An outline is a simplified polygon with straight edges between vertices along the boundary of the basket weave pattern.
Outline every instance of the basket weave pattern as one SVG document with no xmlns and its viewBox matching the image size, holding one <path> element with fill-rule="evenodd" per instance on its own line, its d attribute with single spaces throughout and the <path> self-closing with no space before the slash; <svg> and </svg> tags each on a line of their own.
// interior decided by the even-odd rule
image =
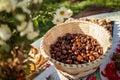
<svg viewBox="0 0 120 80">
<path fill-rule="evenodd" d="M 112 39 L 110 34 L 107 30 L 100 26 L 96 24 L 90 22 L 77 20 L 78 21 L 74 20 L 76 21 L 69 21 L 65 23 L 63 23 L 54 27 L 47 32 L 44 36 L 41 44 L 40 49 L 44 57 L 48 59 L 52 62 L 54 63 L 54 64 L 57 68 L 58 69 L 69 74 L 79 74 L 79 77 L 82 77 L 87 75 L 93 72 L 97 69 L 107 56 L 111 48 L 112 43 Z M 55 41 L 56 43 L 57 38 L 60 36 L 62 36 L 66 34 L 67 33 L 77 33 L 86 34 L 91 36 L 96 39 L 100 44 L 102 48 L 103 46 L 103 55 L 102 55 L 97 59 L 91 62 L 90 62 L 83 64 L 76 65 L 74 64 L 65 64 L 55 60 L 51 58 L 50 51 L 50 45 L 54 43 Z"/>
</svg>

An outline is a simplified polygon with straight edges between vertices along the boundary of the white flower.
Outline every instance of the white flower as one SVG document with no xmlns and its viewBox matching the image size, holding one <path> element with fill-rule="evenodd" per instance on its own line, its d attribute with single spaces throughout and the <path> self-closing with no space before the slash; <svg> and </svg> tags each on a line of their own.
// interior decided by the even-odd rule
<svg viewBox="0 0 120 80">
<path fill-rule="evenodd" d="M 11 11 L 16 9 L 17 1 L 18 0 L 2 0 L 0 3 L 0 13 L 2 11 L 11 12 Z"/>
<path fill-rule="evenodd" d="M 20 36 L 23 36 L 29 33 L 34 31 L 33 25 L 32 21 L 29 21 L 26 27 L 23 31 L 20 32 Z"/>
<path fill-rule="evenodd" d="M 26 7 L 28 6 L 26 1 L 22 0 L 24 1 L 21 1 L 16 5 L 21 8 Z"/>
<path fill-rule="evenodd" d="M 27 25 L 27 22 L 22 22 L 21 25 L 17 26 L 17 29 L 19 32 L 24 30 Z"/>
<path fill-rule="evenodd" d="M 10 12 L 11 10 L 11 8 L 9 4 L 9 1 L 6 0 L 2 0 L 0 3 L 0 12 L 3 11 L 5 11 Z"/>
<path fill-rule="evenodd" d="M 18 4 L 17 0 L 10 0 L 10 3 L 12 10 L 15 10 L 17 6 L 17 2 Z"/>
<path fill-rule="evenodd" d="M 67 11 L 66 18 L 70 18 L 73 14 L 72 10 L 68 9 Z"/>
<path fill-rule="evenodd" d="M 24 36 L 24 35 L 27 35 L 27 38 L 30 39 L 30 40 L 36 37 L 39 35 L 39 31 L 36 31 L 35 33 L 32 21 L 29 21 L 27 25 L 26 28 L 23 27 L 21 30 L 21 32 L 20 32 L 20 36 Z M 23 28 L 24 28 L 24 29 Z M 23 29 L 23 30 L 22 29 Z"/>
<path fill-rule="evenodd" d="M 27 27 L 27 32 L 33 32 L 34 31 L 33 22 L 31 21 L 29 21 Z"/>
<path fill-rule="evenodd" d="M 28 8 L 27 9 L 29 0 L 28 1 L 24 0 L 20 2 L 17 4 L 17 8 L 18 7 L 22 8 L 23 11 L 29 14 L 30 14 L 30 10 Z"/>
<path fill-rule="evenodd" d="M 39 31 L 35 31 L 28 33 L 27 36 L 28 39 L 31 40 L 35 38 L 39 35 Z"/>
<path fill-rule="evenodd" d="M 59 24 L 63 22 L 64 20 L 62 17 L 55 15 L 53 20 L 51 21 L 55 24 Z"/>
<path fill-rule="evenodd" d="M 26 16 L 22 14 L 17 14 L 16 17 L 16 19 L 22 22 L 23 21 L 26 19 Z"/>
<path fill-rule="evenodd" d="M 73 12 L 71 10 L 64 7 L 62 7 L 58 9 L 57 8 L 56 13 L 52 22 L 55 24 L 59 24 L 63 22 L 65 20 L 63 19 L 70 18 L 73 14 Z"/>
<path fill-rule="evenodd" d="M 30 14 L 32 12 L 27 8 L 23 7 L 22 10 L 27 13 Z"/>
<path fill-rule="evenodd" d="M 6 41 L 7 40 L 11 37 L 11 31 L 8 26 L 9 25 L 1 25 L 0 28 L 0 37 L 1 39 Z"/>
<path fill-rule="evenodd" d="M 61 9 L 57 9 L 56 14 L 56 15 L 61 17 L 66 18 L 67 12 L 67 8 L 63 7 L 59 8 Z"/>
</svg>

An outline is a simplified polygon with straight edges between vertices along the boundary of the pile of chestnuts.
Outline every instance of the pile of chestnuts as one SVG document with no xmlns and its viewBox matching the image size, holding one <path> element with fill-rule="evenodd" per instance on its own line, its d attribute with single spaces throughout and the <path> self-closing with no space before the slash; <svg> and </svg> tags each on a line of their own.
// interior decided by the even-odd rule
<svg viewBox="0 0 120 80">
<path fill-rule="evenodd" d="M 95 39 L 91 36 L 85 34 L 73 33 L 75 34 L 67 33 L 63 36 L 62 37 L 58 37 L 56 42 L 55 43 L 50 45 L 50 53 L 52 58 L 60 62 L 67 64 L 80 64 L 90 62 L 95 60 L 100 56 L 103 54 L 103 49 L 97 41 L 96 39 Z"/>
</svg>

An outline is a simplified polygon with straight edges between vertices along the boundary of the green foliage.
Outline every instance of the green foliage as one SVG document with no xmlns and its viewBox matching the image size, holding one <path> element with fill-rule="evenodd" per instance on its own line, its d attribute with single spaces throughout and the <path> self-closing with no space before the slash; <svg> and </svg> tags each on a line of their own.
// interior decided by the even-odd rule
<svg viewBox="0 0 120 80">
<path fill-rule="evenodd" d="M 50 28 L 54 26 L 52 22 L 53 16 L 55 12 L 55 10 L 60 6 L 58 5 L 59 3 L 58 4 L 55 0 L 47 1 L 49 0 L 44 0 L 42 4 L 41 5 L 40 10 L 37 12 L 35 13 L 39 15 L 35 16 L 33 14 L 34 19 L 33 17 L 33 21 L 35 25 L 35 26 L 39 26 L 40 32 L 39 38 L 40 37 L 42 37 Z"/>
<path fill-rule="evenodd" d="M 70 0 L 49 0 L 51 1 L 47 0 L 43 0 L 43 4 L 42 2 L 41 7 L 38 13 L 40 15 L 36 16 L 37 17 L 33 19 L 35 24 L 39 26 L 40 30 L 40 36 L 38 37 L 42 37 L 48 30 L 54 26 L 52 22 L 53 16 L 55 12 L 55 10 L 59 8 L 60 7 L 64 6 L 72 10 L 73 12 L 73 17 L 75 16 L 84 10 L 88 7 L 92 5 L 98 5 L 112 7 L 118 9 L 120 9 L 120 5 L 115 2 L 112 0 L 82 0 L 75 3 L 71 3 Z"/>
</svg>

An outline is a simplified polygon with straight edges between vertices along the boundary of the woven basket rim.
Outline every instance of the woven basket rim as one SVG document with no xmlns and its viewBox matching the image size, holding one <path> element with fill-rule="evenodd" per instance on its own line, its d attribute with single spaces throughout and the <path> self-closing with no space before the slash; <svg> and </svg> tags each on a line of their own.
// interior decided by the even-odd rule
<svg viewBox="0 0 120 80">
<path fill-rule="evenodd" d="M 95 23 L 90 22 L 86 21 L 79 20 L 75 19 L 75 20 L 70 21 L 59 24 L 53 27 L 49 30 L 48 31 L 43 37 L 41 41 L 40 48 L 41 52 L 43 56 L 44 57 L 53 62 L 57 64 L 59 64 L 66 67 L 71 68 L 75 68 L 88 67 L 86 66 L 91 65 L 101 63 L 101 60 L 105 59 L 110 51 L 112 47 L 111 48 L 112 44 L 112 37 L 109 31 L 104 28 L 101 26 Z M 46 54 L 43 48 L 43 45 L 45 37 L 47 37 L 51 31 L 57 28 L 57 27 L 61 27 L 61 25 L 69 24 L 70 23 L 86 23 L 101 27 L 101 28 L 105 30 L 109 36 L 109 39 L 110 45 L 105 53 L 95 60 L 94 61 L 81 64 L 66 64 L 58 61 L 52 58 Z"/>
</svg>

